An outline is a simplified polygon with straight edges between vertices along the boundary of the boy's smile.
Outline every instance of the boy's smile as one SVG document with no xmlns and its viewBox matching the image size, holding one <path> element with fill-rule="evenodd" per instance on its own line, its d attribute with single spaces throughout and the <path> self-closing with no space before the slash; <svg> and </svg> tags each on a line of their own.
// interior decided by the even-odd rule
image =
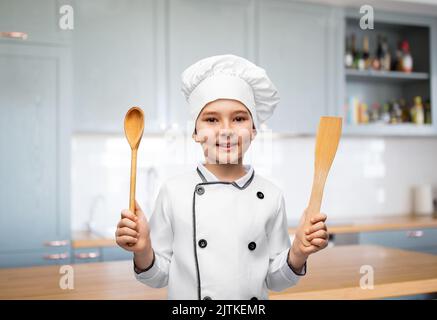
<svg viewBox="0 0 437 320">
<path fill-rule="evenodd" d="M 236 146 L 238 146 L 238 143 L 233 143 L 229 142 L 219 143 L 217 141 L 216 145 L 219 149 L 224 151 L 225 152 L 230 152 L 230 151 L 235 149 Z"/>
<path fill-rule="evenodd" d="M 242 162 L 243 155 L 247 150 L 256 133 L 253 123 L 252 117 L 248 109 L 240 102 L 236 100 L 226 99 L 219 99 L 209 103 L 203 108 L 196 121 L 196 131 L 193 135 L 195 141 L 201 143 L 207 162 L 211 164 L 238 164 Z"/>
</svg>

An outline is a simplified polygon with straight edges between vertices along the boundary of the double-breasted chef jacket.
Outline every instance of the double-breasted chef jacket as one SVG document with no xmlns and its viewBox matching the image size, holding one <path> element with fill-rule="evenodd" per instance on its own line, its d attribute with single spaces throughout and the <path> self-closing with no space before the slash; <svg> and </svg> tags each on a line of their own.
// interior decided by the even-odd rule
<svg viewBox="0 0 437 320">
<path fill-rule="evenodd" d="M 281 291 L 296 284 L 301 276 L 306 273 L 306 264 L 302 274 L 296 274 L 288 263 L 288 254 L 291 244 L 288 232 L 284 198 L 281 190 L 271 182 L 255 173 L 252 166 L 245 165 L 246 175 L 233 182 L 219 181 L 200 161 L 196 169 L 192 172 L 181 174 L 168 180 L 162 185 L 155 204 L 155 208 L 149 222 L 151 239 L 154 252 L 153 264 L 145 270 L 139 270 L 134 266 L 135 276 L 140 282 L 155 288 L 168 286 L 168 299 L 237 299 L 241 300 L 258 299 L 268 299 L 268 290 Z"/>
</svg>

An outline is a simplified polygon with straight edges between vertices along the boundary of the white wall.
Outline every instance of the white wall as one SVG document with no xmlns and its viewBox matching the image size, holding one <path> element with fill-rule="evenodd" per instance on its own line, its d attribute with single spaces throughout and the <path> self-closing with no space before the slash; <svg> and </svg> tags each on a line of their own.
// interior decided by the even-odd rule
<svg viewBox="0 0 437 320">
<path fill-rule="evenodd" d="M 344 137 L 341 142 L 326 185 L 322 210 L 328 214 L 331 219 L 349 221 L 370 217 L 407 216 L 411 210 L 411 187 L 418 184 L 431 183 L 437 188 L 437 170 L 434 170 L 437 159 L 437 139 L 411 138 L 358 138 Z M 84 228 L 93 202 L 100 195 L 105 200 L 98 200 L 95 206 L 95 215 L 101 229 L 114 227 L 121 210 L 128 207 L 129 190 L 130 150 L 124 136 L 90 135 L 76 135 L 73 140 L 72 161 L 72 226 L 76 231 Z M 259 140 L 250 148 L 247 155 L 248 163 L 254 164 L 256 173 L 267 177 L 284 189 L 289 223 L 294 224 L 307 204 L 311 188 L 313 170 L 314 138 L 295 138 L 274 138 L 271 149 L 260 151 Z M 191 141 L 179 138 L 156 136 L 158 137 L 144 137 L 140 145 L 137 184 L 137 199 L 150 215 L 159 185 L 167 178 L 186 170 L 194 170 L 196 162 L 202 159 L 200 148 Z M 151 187 L 151 191 L 147 191 L 147 170 L 152 167 L 156 168 L 157 178 Z"/>
</svg>

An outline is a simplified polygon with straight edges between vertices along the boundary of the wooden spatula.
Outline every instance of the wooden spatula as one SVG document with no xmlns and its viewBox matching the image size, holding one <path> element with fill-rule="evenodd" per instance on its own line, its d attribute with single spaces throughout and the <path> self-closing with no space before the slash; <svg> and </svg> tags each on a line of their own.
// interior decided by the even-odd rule
<svg viewBox="0 0 437 320">
<path fill-rule="evenodd" d="M 311 226 L 310 219 L 316 214 L 320 212 L 321 205 L 324 187 L 331 166 L 336 153 L 340 138 L 342 129 L 342 117 L 321 117 L 320 120 L 317 133 L 315 151 L 315 161 L 313 182 L 311 194 L 308 207 L 307 206 L 304 229 L 305 230 Z M 312 245 L 304 238 L 303 241 L 306 246 Z"/>
<path fill-rule="evenodd" d="M 136 178 L 137 156 L 137 151 L 143 134 L 144 126 L 144 114 L 143 110 L 138 107 L 131 107 L 126 114 L 124 121 L 124 125 L 125 135 L 128 141 L 132 151 L 131 154 L 131 165 L 130 188 L 129 210 L 135 214 L 135 200 Z"/>
</svg>

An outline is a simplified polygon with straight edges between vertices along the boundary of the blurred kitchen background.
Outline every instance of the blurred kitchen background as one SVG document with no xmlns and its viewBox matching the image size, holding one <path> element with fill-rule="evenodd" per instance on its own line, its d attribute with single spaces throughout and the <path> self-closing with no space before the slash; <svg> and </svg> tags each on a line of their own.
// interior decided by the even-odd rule
<svg viewBox="0 0 437 320">
<path fill-rule="evenodd" d="M 188 66 L 206 56 L 230 53 L 242 56 L 265 68 L 279 91 L 282 101 L 250 149 L 246 162 L 254 165 L 256 172 L 271 179 L 284 190 L 290 230 L 295 226 L 309 199 L 313 170 L 315 134 L 320 115 L 338 115 L 343 117 L 343 135 L 325 190 L 322 211 L 329 215 L 328 226 L 378 225 L 379 231 L 332 233 L 332 245 L 348 243 L 375 243 L 437 254 L 437 224 L 434 218 L 437 194 L 437 113 L 433 110 L 437 102 L 437 2 L 430 0 L 353 1 L 343 0 L 296 1 L 288 0 L 92 0 L 0 0 L 0 204 L 0 267 L 14 267 L 130 259 L 131 255 L 117 248 L 113 238 L 120 211 L 128 206 L 130 169 L 130 150 L 123 131 L 124 115 L 131 106 L 140 106 L 146 113 L 146 126 L 138 157 L 137 198 L 149 218 L 160 185 L 167 178 L 187 170 L 193 170 L 202 157 L 200 149 L 186 133 L 187 107 L 180 90 L 180 74 Z M 372 5 L 375 19 L 373 29 L 360 29 L 360 6 Z M 401 240 L 392 241 L 387 221 L 397 225 Z"/>
</svg>

